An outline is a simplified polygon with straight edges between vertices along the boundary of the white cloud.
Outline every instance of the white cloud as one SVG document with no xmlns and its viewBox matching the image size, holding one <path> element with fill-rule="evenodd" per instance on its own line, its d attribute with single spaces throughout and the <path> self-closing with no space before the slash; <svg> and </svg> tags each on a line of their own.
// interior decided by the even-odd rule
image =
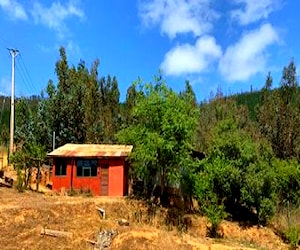
<svg viewBox="0 0 300 250">
<path fill-rule="evenodd" d="M 264 24 L 258 29 L 251 32 L 245 33 L 237 43 L 233 45 L 228 47 L 224 55 L 221 59 L 219 63 L 219 70 L 225 79 L 229 81 L 243 81 L 247 80 L 252 76 L 260 72 L 264 72 L 266 65 L 267 56 L 265 52 L 267 47 L 277 42 L 278 42 L 278 36 L 276 30 L 269 24 Z"/>
<path fill-rule="evenodd" d="M 161 68 L 166 75 L 172 75 L 176 76 L 188 74 L 195 74 L 200 73 L 206 69 L 215 59 L 221 57 L 222 53 L 220 46 L 216 44 L 216 42 L 214 38 L 210 36 L 205 36 L 198 39 L 195 45 L 185 44 L 177 46 L 170 50 L 165 56 L 163 63 L 161 64 Z"/>
<path fill-rule="evenodd" d="M 168 35 L 171 39 L 176 37 L 177 35 L 187 33 L 193 33 L 196 37 L 208 33 L 212 28 L 212 22 L 218 17 L 217 13 L 210 8 L 210 4 L 211 0 L 152 0 L 148 1 L 145 1 L 139 5 L 139 14 L 142 20 L 143 24 L 147 27 L 154 25 L 160 26 L 161 32 L 164 34 Z"/>
<path fill-rule="evenodd" d="M 0 0 L 0 6 L 7 15 L 11 18 L 15 20 L 19 19 L 20 20 L 27 20 L 28 18 L 28 17 L 25 10 L 21 4 L 14 0 Z"/>
<path fill-rule="evenodd" d="M 33 6 L 32 15 L 36 24 L 42 24 L 51 29 L 57 32 L 59 37 L 64 37 L 68 30 L 65 23 L 68 18 L 75 17 L 82 19 L 85 16 L 83 11 L 78 7 L 74 1 L 69 1 L 64 5 L 59 2 L 53 2 L 50 7 L 46 7 L 38 2 L 34 2 Z"/>
<path fill-rule="evenodd" d="M 270 13 L 277 9 L 279 7 L 280 1 L 281 0 L 234 0 L 235 3 L 244 5 L 244 9 L 236 9 L 232 11 L 231 12 L 231 16 L 232 18 L 237 20 L 241 25 L 247 25 L 254 22 L 258 21 L 262 19 L 267 19 Z"/>
</svg>

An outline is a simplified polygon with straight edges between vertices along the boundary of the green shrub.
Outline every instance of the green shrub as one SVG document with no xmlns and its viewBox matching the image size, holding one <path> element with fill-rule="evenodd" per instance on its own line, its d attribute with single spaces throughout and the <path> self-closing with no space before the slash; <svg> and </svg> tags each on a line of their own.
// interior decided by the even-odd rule
<svg viewBox="0 0 300 250">
<path fill-rule="evenodd" d="M 275 205 L 274 201 L 268 198 L 263 198 L 261 202 L 259 207 L 258 216 L 258 220 L 259 224 L 266 225 L 274 215 L 275 213 Z"/>
<path fill-rule="evenodd" d="M 277 191 L 281 205 L 285 206 L 288 201 L 291 205 L 300 205 L 300 166 L 297 160 L 288 160 L 290 161 L 282 160 L 274 160 L 272 164 L 273 164 L 277 174 L 278 183 L 277 187 Z"/>
<path fill-rule="evenodd" d="M 286 232 L 285 231 L 285 235 L 290 244 L 292 249 L 296 249 L 299 241 L 300 233 L 300 227 L 294 226 L 290 226 Z"/>
<path fill-rule="evenodd" d="M 17 182 L 16 187 L 19 192 L 24 192 L 25 188 L 24 181 L 24 177 L 22 172 L 18 167 L 17 172 Z"/>
<path fill-rule="evenodd" d="M 219 205 L 211 203 L 210 204 L 204 207 L 204 212 L 207 217 L 210 224 L 207 229 L 208 229 L 208 236 L 213 238 L 217 238 L 222 237 L 222 235 L 219 230 L 220 229 L 220 225 L 222 221 L 222 220 L 226 218 L 225 208 L 224 205 Z"/>
</svg>

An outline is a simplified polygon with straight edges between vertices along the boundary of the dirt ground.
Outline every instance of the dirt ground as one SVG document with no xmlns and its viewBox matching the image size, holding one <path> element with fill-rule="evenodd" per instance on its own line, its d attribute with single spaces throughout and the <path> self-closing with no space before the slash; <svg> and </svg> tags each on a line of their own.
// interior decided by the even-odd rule
<svg viewBox="0 0 300 250">
<path fill-rule="evenodd" d="M 190 215 L 191 224 L 186 232 L 180 232 L 174 228 L 166 227 L 163 222 L 164 212 L 152 216 L 150 220 L 145 216 L 146 208 L 144 203 L 123 198 L 87 197 L 77 196 L 62 196 L 52 193 L 43 194 L 30 191 L 19 193 L 15 189 L 0 188 L 0 249 L 93 249 L 91 245 L 87 240 L 96 240 L 96 233 L 104 229 L 113 229 L 117 232 L 110 249 L 179 249 L 227 250 L 240 249 L 288 249 L 288 245 L 284 244 L 281 239 L 268 228 L 251 227 L 242 229 L 235 223 L 225 221 L 222 225 L 223 239 L 215 240 L 206 237 L 206 219 L 195 215 Z M 67 238 L 46 236 L 40 234 L 42 228 L 64 231 L 72 233 L 72 237 Z M 104 208 L 107 216 L 105 220 L 101 219 L 95 207 Z M 120 226 L 116 221 L 120 219 L 126 219 L 130 221 L 130 226 Z"/>
</svg>

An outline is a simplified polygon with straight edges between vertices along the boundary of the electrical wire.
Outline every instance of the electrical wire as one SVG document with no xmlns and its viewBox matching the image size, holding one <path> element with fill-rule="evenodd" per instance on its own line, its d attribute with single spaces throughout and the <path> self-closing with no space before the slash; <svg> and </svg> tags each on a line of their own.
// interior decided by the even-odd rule
<svg viewBox="0 0 300 250">
<path fill-rule="evenodd" d="M 16 71 L 20 77 L 22 81 L 23 82 L 28 94 L 29 94 L 34 90 L 28 86 L 30 86 L 26 78 L 25 77 L 24 72 L 21 70 L 23 70 L 17 63 L 16 65 L 17 71 Z"/>
<path fill-rule="evenodd" d="M 21 54 L 19 54 L 18 61 L 18 63 L 16 65 L 18 70 L 18 74 L 19 74 L 21 78 L 24 83 L 25 87 L 27 89 L 29 96 L 30 94 L 31 93 L 36 93 L 38 92 L 33 84 L 30 76 L 27 69 L 23 59 L 22 58 Z"/>
<path fill-rule="evenodd" d="M 32 89 L 33 89 L 35 93 L 39 93 L 38 92 L 35 85 L 34 85 L 31 77 L 28 70 L 27 69 L 26 65 L 24 61 L 21 52 L 20 54 L 20 58 L 19 56 L 21 63 L 22 67 L 26 70 L 25 71 L 28 81 L 29 79 L 29 84 L 30 84 Z"/>
</svg>

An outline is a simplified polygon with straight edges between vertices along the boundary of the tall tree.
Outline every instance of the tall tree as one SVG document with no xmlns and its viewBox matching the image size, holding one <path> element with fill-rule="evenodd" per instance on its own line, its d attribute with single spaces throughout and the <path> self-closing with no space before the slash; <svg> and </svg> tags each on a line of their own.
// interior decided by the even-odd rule
<svg viewBox="0 0 300 250">
<path fill-rule="evenodd" d="M 101 111 L 99 119 L 103 122 L 103 141 L 111 143 L 116 141 L 115 135 L 119 128 L 121 124 L 120 109 L 119 99 L 120 95 L 118 87 L 118 83 L 116 77 L 111 78 L 109 74 L 106 78 L 100 78 L 100 109 Z"/>
<path fill-rule="evenodd" d="M 165 187 L 179 183 L 181 178 L 181 172 L 188 167 L 192 147 L 191 140 L 196 121 L 197 109 L 184 99 L 167 87 L 165 83 L 156 79 L 155 85 L 149 84 L 143 85 L 140 83 L 138 87 L 141 91 L 138 92 L 136 104 L 132 114 L 134 118 L 131 124 L 118 133 L 118 137 L 120 142 L 134 145 L 134 151 L 132 155 L 135 176 L 142 179 L 149 194 L 150 194 L 155 185 L 159 185 L 161 189 L 161 195 L 163 198 L 165 191 Z"/>
<path fill-rule="evenodd" d="M 299 111 L 300 101 L 298 97 L 299 93 L 299 89 L 294 61 L 291 61 L 289 65 L 283 69 L 282 77 L 280 85 L 280 88 L 271 90 L 272 79 L 270 75 L 268 75 L 265 86 L 263 90 L 262 99 L 258 113 L 260 129 L 261 131 L 271 143 L 276 156 L 282 159 L 285 159 L 293 157 L 299 157 L 300 150 L 299 146 L 300 136 L 300 109 Z"/>
<path fill-rule="evenodd" d="M 98 118 L 100 117 L 99 113 L 100 107 L 100 96 L 98 82 L 98 72 L 99 60 L 96 60 L 93 65 L 91 70 L 89 79 L 87 81 L 86 90 L 85 92 L 83 106 L 84 104 L 84 125 L 86 129 L 86 142 L 91 143 L 97 143 L 101 142 L 102 138 L 103 122 Z"/>
</svg>

